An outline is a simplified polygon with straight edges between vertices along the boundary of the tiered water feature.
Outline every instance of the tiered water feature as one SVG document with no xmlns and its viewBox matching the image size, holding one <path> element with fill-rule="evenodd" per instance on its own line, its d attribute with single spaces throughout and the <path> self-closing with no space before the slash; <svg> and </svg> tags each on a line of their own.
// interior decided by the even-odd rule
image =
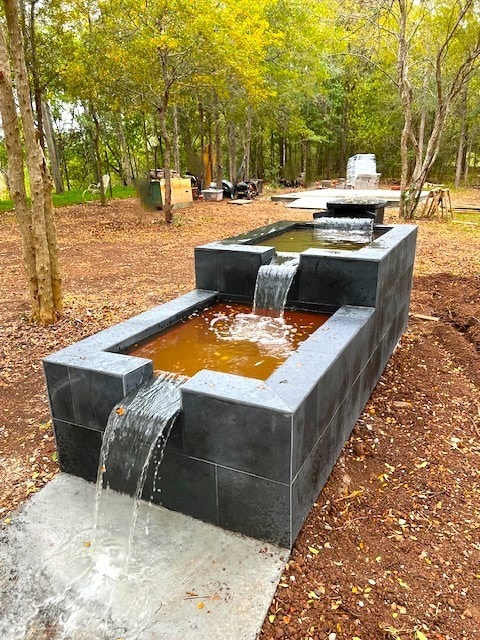
<svg viewBox="0 0 480 640">
<path fill-rule="evenodd" d="M 292 326 L 288 314 L 296 310 L 298 328 L 310 323 L 309 314 L 323 314 L 317 326 L 311 326 L 299 344 L 287 339 L 291 349 L 260 376 L 256 364 L 262 354 L 240 374 L 223 369 L 221 363 L 231 358 L 220 350 L 217 362 L 195 364 L 196 371 L 180 372 L 190 377 L 179 388 L 180 410 L 171 427 L 159 474 L 153 461 L 147 469 L 143 498 L 211 523 L 290 548 L 407 323 L 417 228 L 409 225 L 374 227 L 375 239 L 354 250 L 343 248 L 307 248 L 296 253 L 297 265 L 286 303 L 285 321 Z M 79 342 L 43 360 L 61 470 L 93 481 L 96 477 L 104 433 L 111 412 L 119 416 L 125 405 L 125 397 L 152 379 L 155 369 L 171 370 L 161 355 L 159 365 L 136 351 L 157 334 L 175 336 L 189 316 L 200 324 L 199 332 L 232 336 L 227 315 L 249 315 L 259 268 L 271 263 L 276 248 L 260 243 L 296 229 L 319 230 L 311 223 L 281 222 L 219 242 L 195 248 L 196 290 Z M 132 493 L 131 487 L 122 489 L 114 472 L 110 485 Z M 117 463 L 123 469 L 131 464 L 129 456 Z M 205 352 L 218 350 L 211 344 Z M 201 349 L 189 348 L 191 354 Z"/>
</svg>

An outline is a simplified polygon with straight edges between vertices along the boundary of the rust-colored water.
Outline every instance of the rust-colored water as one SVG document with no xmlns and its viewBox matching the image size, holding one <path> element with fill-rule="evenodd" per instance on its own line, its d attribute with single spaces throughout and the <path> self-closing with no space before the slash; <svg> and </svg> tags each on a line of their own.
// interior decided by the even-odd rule
<svg viewBox="0 0 480 640">
<path fill-rule="evenodd" d="M 194 313 L 185 320 L 159 334 L 128 349 L 129 354 L 152 359 L 155 371 L 166 371 L 191 376 L 203 369 L 225 372 L 265 380 L 301 343 L 327 320 L 330 315 L 307 312 L 286 310 L 283 319 L 252 315 L 250 306 L 219 302 L 204 311 Z"/>
</svg>

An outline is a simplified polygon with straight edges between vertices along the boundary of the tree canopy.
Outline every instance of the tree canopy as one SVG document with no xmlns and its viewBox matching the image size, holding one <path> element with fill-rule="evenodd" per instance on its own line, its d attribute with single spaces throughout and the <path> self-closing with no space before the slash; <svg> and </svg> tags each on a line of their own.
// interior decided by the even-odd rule
<svg viewBox="0 0 480 640">
<path fill-rule="evenodd" d="M 171 166 L 182 172 L 204 173 L 202 158 L 208 145 L 216 152 L 216 178 L 260 177 L 272 180 L 292 179 L 302 170 L 311 179 L 344 177 L 348 156 L 358 153 L 374 153 L 383 179 L 401 182 L 405 192 L 405 216 L 411 216 L 419 184 L 428 181 L 478 181 L 478 99 L 479 14 L 476 0 L 437 1 L 385 0 L 260 0 L 256 2 L 201 0 L 153 0 L 145 4 L 127 0 L 73 0 L 67 4 L 56 0 L 25 0 L 22 9 L 27 62 L 37 126 L 55 181 L 55 189 L 82 187 L 106 172 L 125 184 L 148 178 L 149 169 Z"/>
</svg>

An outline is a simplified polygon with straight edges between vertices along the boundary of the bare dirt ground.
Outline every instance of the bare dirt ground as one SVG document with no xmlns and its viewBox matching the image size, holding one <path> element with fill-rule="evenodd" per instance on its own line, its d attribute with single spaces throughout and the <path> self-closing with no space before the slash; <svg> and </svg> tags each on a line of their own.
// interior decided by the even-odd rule
<svg viewBox="0 0 480 640">
<path fill-rule="evenodd" d="M 410 325 L 380 380 L 334 470 L 297 539 L 260 634 L 260 639 L 368 640 L 372 639 L 455 640 L 480 638 L 480 230 L 479 226 L 420 220 Z M 112 202 L 105 210 L 95 204 L 65 208 L 56 213 L 64 280 L 65 308 L 62 318 L 51 328 L 30 325 L 18 234 L 12 214 L 0 216 L 0 522 L 6 527 L 16 515 L 12 512 L 58 472 L 40 358 L 81 338 L 194 288 L 193 246 L 283 219 L 307 220 L 308 213 L 291 210 L 264 197 L 247 206 L 200 202 L 176 213 L 174 225 L 163 224 L 160 212 L 144 212 L 135 200 Z M 454 196 L 454 204 L 480 205 L 479 191 Z M 399 222 L 388 209 L 388 221 Z"/>
</svg>

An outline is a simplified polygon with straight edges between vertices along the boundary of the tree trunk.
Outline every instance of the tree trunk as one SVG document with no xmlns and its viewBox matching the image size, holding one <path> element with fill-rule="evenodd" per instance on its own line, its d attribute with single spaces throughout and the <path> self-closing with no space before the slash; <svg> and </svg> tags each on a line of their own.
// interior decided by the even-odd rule
<svg viewBox="0 0 480 640">
<path fill-rule="evenodd" d="M 215 173 L 216 183 L 217 189 L 222 189 L 223 177 L 222 157 L 221 140 L 221 128 L 220 109 L 217 108 L 215 116 L 215 138 L 216 160 Z"/>
<path fill-rule="evenodd" d="M 64 188 L 62 176 L 60 169 L 58 150 L 56 139 L 53 127 L 52 117 L 48 103 L 44 102 L 42 104 L 43 120 L 45 133 L 52 176 L 54 182 L 56 194 L 64 193 Z"/>
<path fill-rule="evenodd" d="M 122 114 L 120 113 L 117 119 L 117 136 L 121 152 L 121 169 L 122 181 L 125 186 L 129 186 L 133 184 L 134 177 L 134 173 L 128 149 L 123 122 Z"/>
<path fill-rule="evenodd" d="M 147 172 L 150 165 L 150 159 L 149 146 L 147 128 L 146 119 L 144 113 L 142 113 L 143 136 L 144 150 Z M 155 163 L 153 169 L 156 170 L 157 166 L 156 168 Z"/>
<path fill-rule="evenodd" d="M 38 140 L 43 152 L 45 152 L 45 131 L 43 117 L 42 104 L 43 100 L 37 61 L 36 44 L 35 19 L 35 6 L 38 0 L 30 0 L 29 30 L 30 58 L 30 71 L 32 79 L 33 91 L 33 95 L 37 120 Z"/>
<path fill-rule="evenodd" d="M 461 181 L 464 170 L 466 156 L 467 136 L 467 110 L 468 94 L 466 88 L 462 93 L 460 105 L 460 114 L 461 126 L 458 145 L 456 164 L 455 182 L 454 185 L 456 189 L 460 186 Z"/>
<path fill-rule="evenodd" d="M 472 151 L 474 141 L 471 136 L 468 141 L 465 157 L 464 169 L 463 182 L 466 187 L 468 184 L 469 173 L 470 163 L 470 159 Z"/>
<path fill-rule="evenodd" d="M 24 261 L 27 279 L 32 316 L 36 318 L 39 314 L 38 281 L 36 270 L 36 260 L 32 227 L 31 210 L 28 204 L 24 178 L 23 155 L 20 132 L 10 75 L 10 69 L 7 48 L 2 27 L 0 27 L 0 110 L 8 159 L 8 187 L 15 209 L 15 213 L 20 231 Z"/>
<path fill-rule="evenodd" d="M 205 121 L 203 105 L 200 102 L 198 105 L 199 116 L 200 134 L 200 147 L 202 151 L 202 153 L 205 146 Z"/>
<path fill-rule="evenodd" d="M 90 102 L 88 107 L 89 113 L 94 125 L 92 129 L 93 150 L 95 159 L 96 169 L 98 175 L 100 194 L 100 200 L 101 206 L 106 206 L 106 197 L 103 179 L 103 172 L 100 151 L 100 125 L 96 111 L 92 103 Z"/>
<path fill-rule="evenodd" d="M 179 128 L 178 130 L 178 114 L 177 105 L 173 105 L 173 144 L 174 168 L 176 172 L 180 175 L 181 172 L 180 155 Z"/>
<path fill-rule="evenodd" d="M 165 221 L 170 224 L 173 220 L 173 215 L 171 201 L 171 176 L 170 172 L 171 156 L 171 141 L 167 126 L 166 116 L 168 97 L 167 97 L 158 108 L 159 117 L 162 136 L 165 145 L 164 154 L 164 164 L 165 196 L 163 204 L 163 209 L 165 217 Z"/>
<path fill-rule="evenodd" d="M 53 323 L 61 310 L 61 280 L 58 264 L 58 252 L 51 200 L 51 184 L 42 150 L 37 142 L 35 126 L 30 99 L 30 93 L 23 44 L 22 32 L 19 19 L 19 7 L 15 0 L 3 0 L 10 42 L 11 60 L 13 65 L 24 139 L 26 160 L 30 183 L 32 203 L 32 228 L 36 262 L 36 271 L 38 279 L 38 297 L 39 303 L 38 320 L 43 324 Z"/>
<path fill-rule="evenodd" d="M 285 178 L 284 173 L 284 168 L 286 164 L 286 142 L 284 137 L 280 135 L 279 142 L 279 156 L 280 176 Z"/>
<path fill-rule="evenodd" d="M 244 175 L 246 180 L 250 179 L 250 162 L 251 148 L 252 126 L 252 111 L 251 107 L 248 107 L 247 119 L 246 134 L 245 140 L 244 163 Z"/>
<path fill-rule="evenodd" d="M 229 178 L 233 184 L 236 182 L 237 167 L 236 158 L 236 138 L 235 125 L 231 120 L 228 124 L 228 144 L 229 166 Z"/>
</svg>

